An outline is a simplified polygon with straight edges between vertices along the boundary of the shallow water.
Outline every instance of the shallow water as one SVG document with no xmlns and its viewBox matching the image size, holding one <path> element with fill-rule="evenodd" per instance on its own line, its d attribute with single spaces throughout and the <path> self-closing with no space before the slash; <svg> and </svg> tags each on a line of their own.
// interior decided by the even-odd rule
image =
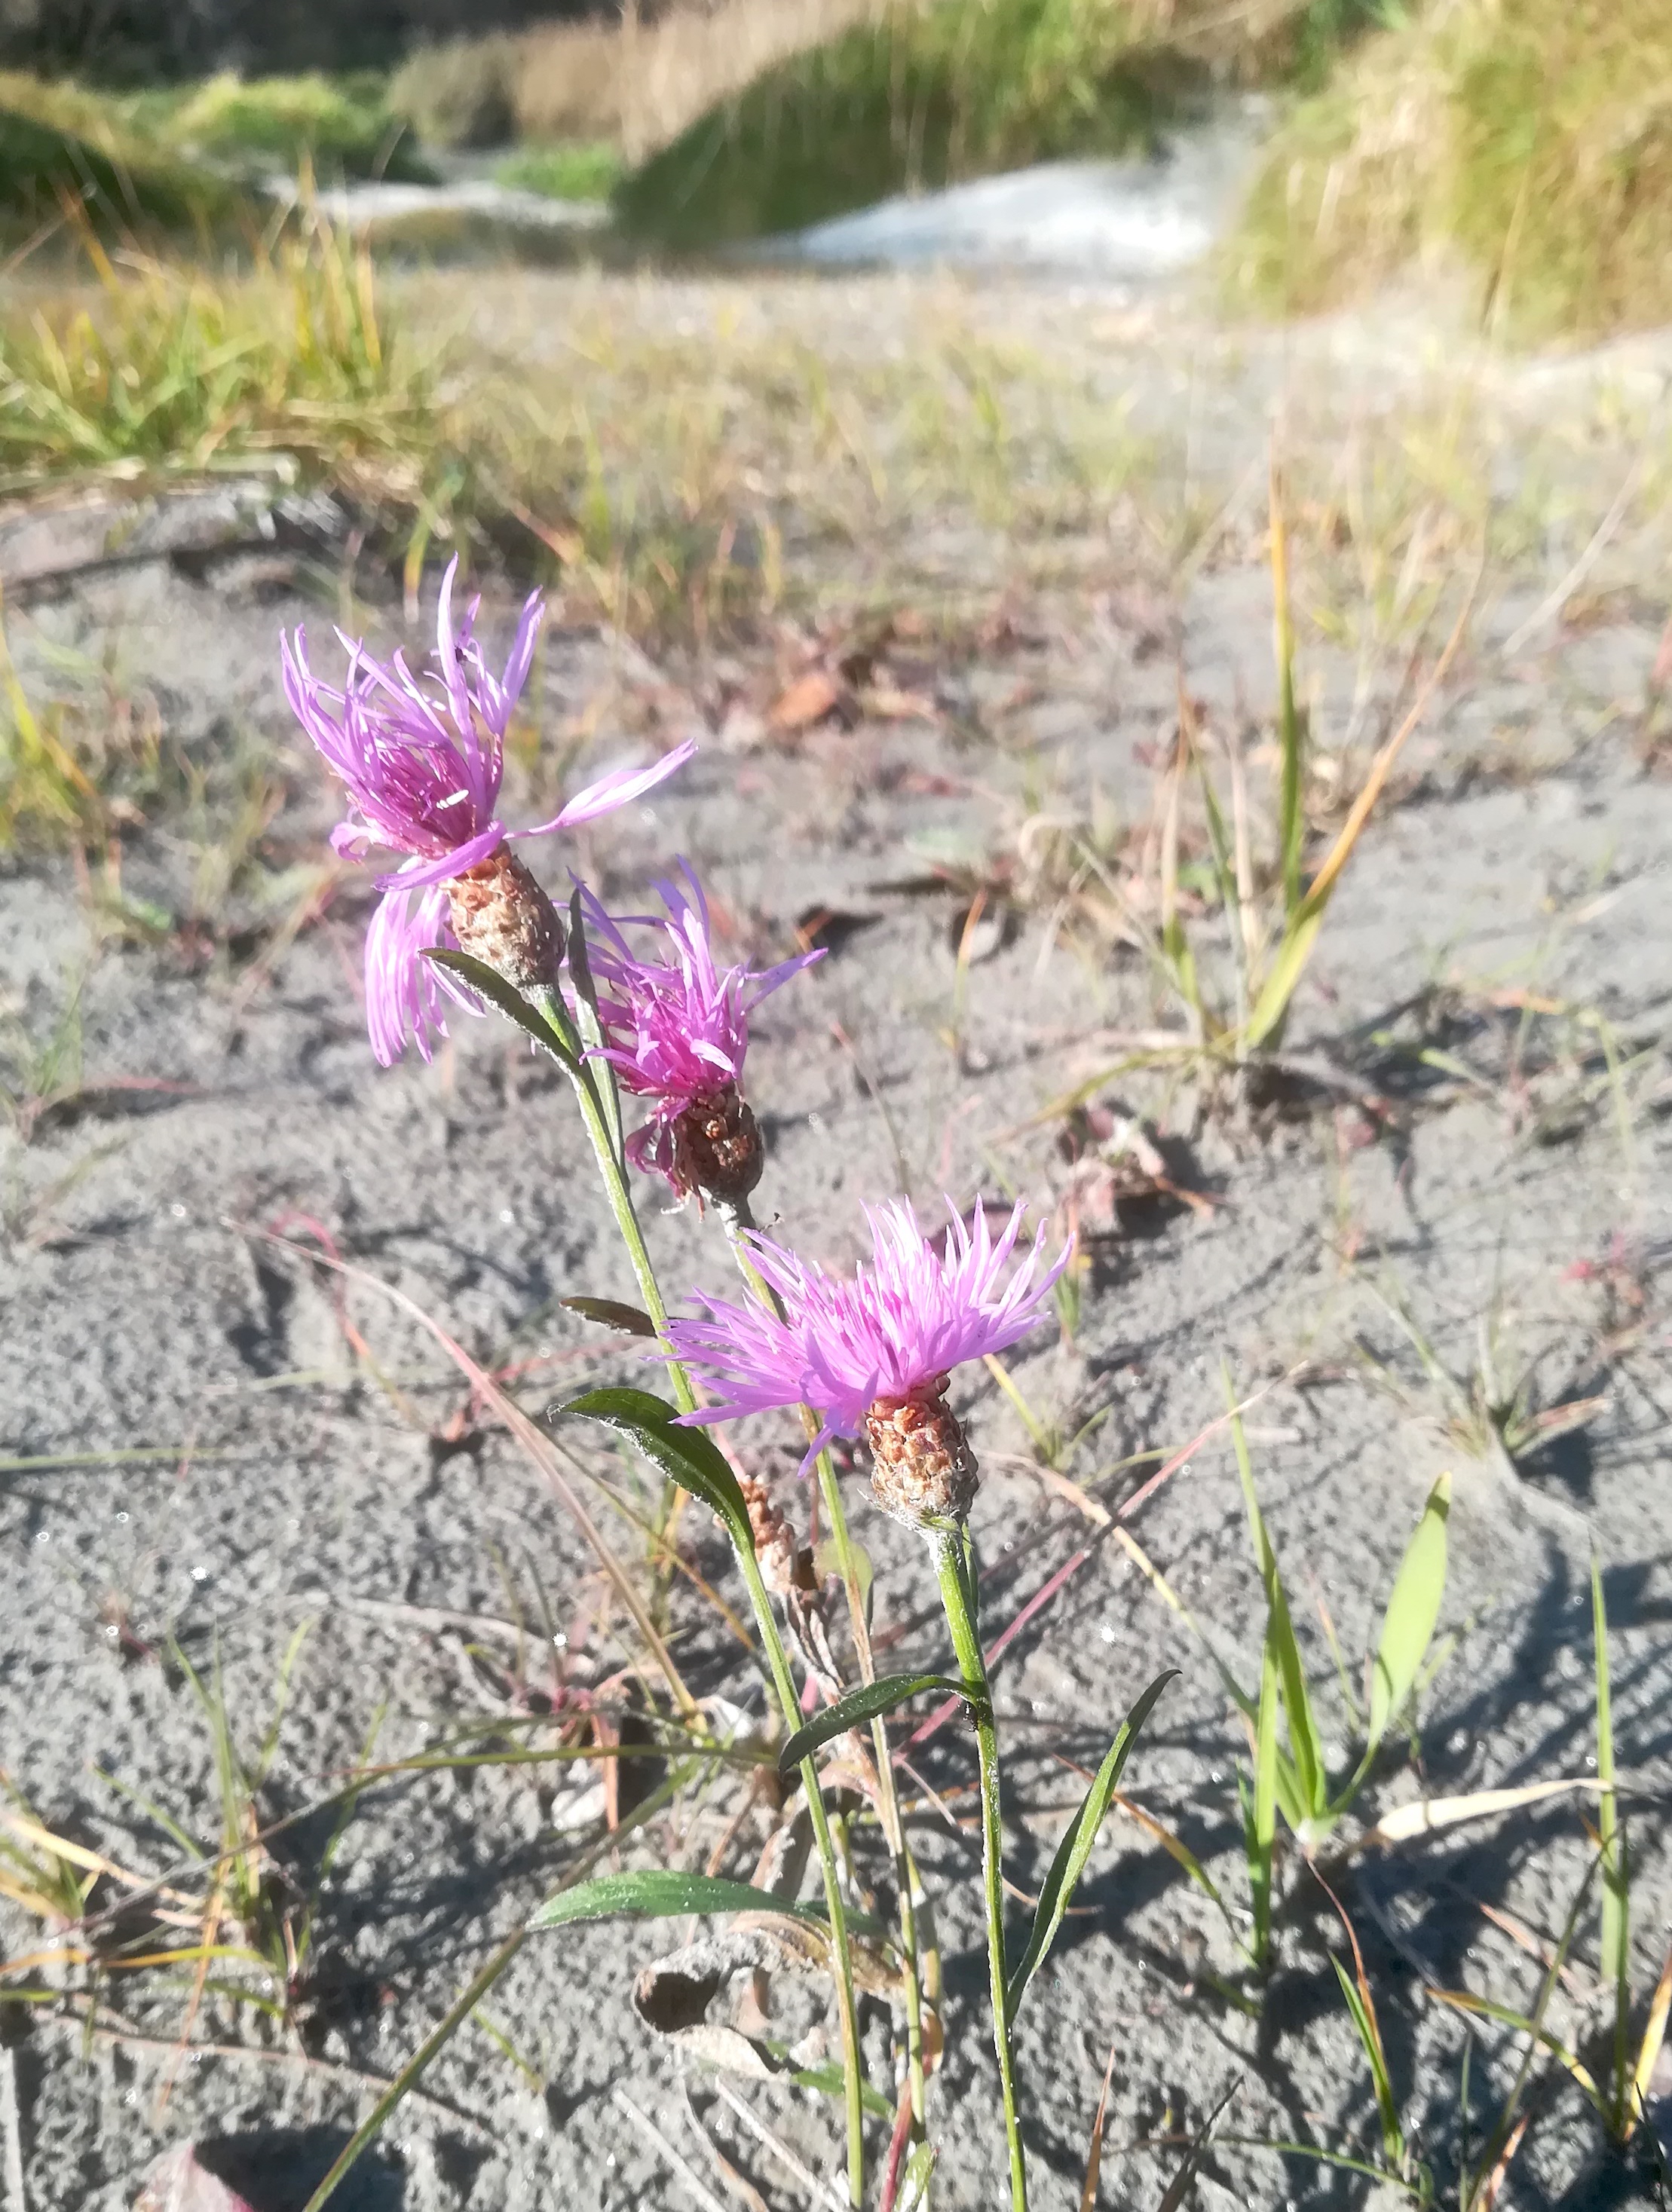
<svg viewBox="0 0 1672 2212">
<path fill-rule="evenodd" d="M 1200 130 L 1178 134 L 1149 158 L 1055 162 L 918 195 L 897 195 L 872 208 L 763 243 L 753 256 L 818 265 L 995 267 L 1087 273 L 1133 282 L 1171 274 L 1201 260 L 1228 225 L 1257 152 L 1257 118 L 1249 106 L 1231 111 Z"/>
<path fill-rule="evenodd" d="M 719 250 L 721 261 L 811 268 L 864 267 L 1002 269 L 1088 276 L 1140 284 L 1187 269 L 1201 260 L 1227 228 L 1256 157 L 1265 105 L 1252 100 L 1229 106 L 1209 124 L 1176 134 L 1146 158 L 1055 162 L 918 194 L 896 194 L 871 207 L 796 232 Z M 337 220 L 373 232 L 380 243 L 421 246 L 441 255 L 492 248 L 543 260 L 564 246 L 607 258 L 623 248 L 639 259 L 647 249 L 614 229 L 606 204 L 553 199 L 466 172 L 437 184 L 350 183 L 331 194 L 326 205 Z"/>
</svg>

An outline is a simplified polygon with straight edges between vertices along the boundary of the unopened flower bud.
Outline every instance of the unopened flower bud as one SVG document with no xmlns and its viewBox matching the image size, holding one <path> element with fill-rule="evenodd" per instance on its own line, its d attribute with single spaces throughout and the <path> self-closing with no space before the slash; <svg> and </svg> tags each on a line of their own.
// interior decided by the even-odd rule
<svg viewBox="0 0 1672 2212">
<path fill-rule="evenodd" d="M 900 1398 L 879 1397 L 872 1402 L 864 1417 L 865 1431 L 873 1455 L 872 1494 L 879 1505 L 893 1517 L 915 1527 L 966 1520 L 979 1484 L 979 1467 L 958 1421 L 945 1401 L 951 1376 L 940 1373 Z"/>
<path fill-rule="evenodd" d="M 520 992 L 556 987 L 565 947 L 564 932 L 549 898 L 526 866 L 502 842 L 494 853 L 447 883 L 452 928 L 460 950 L 487 965 Z"/>
<path fill-rule="evenodd" d="M 713 1199 L 735 1205 L 747 1198 L 759 1182 L 764 1163 L 763 1147 L 756 1118 L 733 1082 L 696 1101 L 680 1114 L 673 1126 L 673 1180 L 676 1190 L 695 1189 Z"/>
<path fill-rule="evenodd" d="M 799 1551 L 791 1527 L 763 1485 L 749 1478 L 739 1476 L 739 1486 L 744 1498 L 762 1577 L 769 1591 L 784 1599 L 798 1586 Z"/>
</svg>

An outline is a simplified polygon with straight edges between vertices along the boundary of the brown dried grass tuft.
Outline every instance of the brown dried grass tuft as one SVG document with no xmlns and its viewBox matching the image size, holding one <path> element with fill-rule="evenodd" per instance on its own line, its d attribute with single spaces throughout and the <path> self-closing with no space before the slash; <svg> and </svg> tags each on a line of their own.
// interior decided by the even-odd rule
<svg viewBox="0 0 1672 2212">
<path fill-rule="evenodd" d="M 669 143 L 696 118 L 781 61 L 836 38 L 857 23 L 879 18 L 899 0 L 724 0 L 716 7 L 698 2 L 648 21 L 630 5 L 619 25 L 578 24 L 538 28 L 514 42 L 514 72 L 509 88 L 518 135 L 531 138 L 617 138 L 630 161 L 638 161 Z"/>
</svg>

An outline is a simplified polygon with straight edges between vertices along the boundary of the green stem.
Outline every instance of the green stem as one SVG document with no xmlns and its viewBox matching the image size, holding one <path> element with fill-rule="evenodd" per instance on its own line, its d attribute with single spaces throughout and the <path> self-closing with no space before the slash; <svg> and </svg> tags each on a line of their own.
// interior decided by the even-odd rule
<svg viewBox="0 0 1672 2212">
<path fill-rule="evenodd" d="M 991 2010 L 1006 2128 L 1012 2212 L 1027 2212 L 1025 2163 L 1016 2107 L 1010 2023 L 1006 2004 L 1001 1863 L 1002 1843 L 998 1750 L 988 1674 L 973 1607 L 973 1576 L 964 1530 L 948 1526 L 927 1530 L 947 1622 L 975 1716 L 979 1756 L 982 1825 L 984 1891 L 988 1942 Z"/>
<path fill-rule="evenodd" d="M 927 2110 L 922 2011 L 913 1870 L 907 1850 L 885 1720 L 879 1717 L 872 1723 L 871 1730 L 878 1781 L 878 1814 L 895 1873 L 902 1940 L 903 1988 L 907 2033 L 909 2083 L 915 2129 L 920 2135 L 925 2128 Z M 851 1627 L 862 1681 L 871 1683 L 876 1677 L 857 1566 L 834 1466 L 828 1450 L 824 1450 L 818 1462 L 822 1499 L 848 1598 Z"/>
<path fill-rule="evenodd" d="M 596 1086 L 593 1066 L 583 1058 L 584 1042 L 555 988 L 529 994 L 574 1063 L 568 1069 L 614 1216 L 633 1267 L 647 1313 L 665 1347 L 669 1349 L 666 1309 L 634 1208 L 625 1164 L 611 1121 Z M 800 1769 L 820 1863 L 831 1931 L 844 2061 L 849 2195 L 855 2208 L 862 2204 L 864 2190 L 863 2082 L 849 1939 L 833 1840 L 815 1763 L 810 1758 Z M 802 1717 L 789 1663 L 752 1547 L 734 1544 L 787 1728 L 793 1734 Z M 697 1401 L 684 1364 L 672 1358 L 666 1363 L 675 1396 L 682 1413 L 694 1410 Z"/>
<path fill-rule="evenodd" d="M 800 1768 L 822 1871 L 835 1960 L 839 2017 L 843 2045 L 849 2198 L 854 2207 L 861 2206 L 864 2196 L 863 2081 L 848 1934 L 834 1844 L 815 1759 L 808 1757 Z M 800 1708 L 789 1665 L 755 1553 L 739 1546 L 736 1548 L 787 1729 L 793 1733 L 801 1723 Z"/>
<path fill-rule="evenodd" d="M 914 1896 L 915 1874 L 907 1850 L 885 1721 L 879 1717 L 870 1725 L 878 1780 L 878 1814 L 895 1874 L 901 1929 L 903 1996 L 907 2033 L 909 2084 L 915 2130 L 921 2136 L 926 2126 L 927 2102 L 918 1936 Z M 821 1450 L 817 1462 L 823 1504 L 846 1595 L 853 1638 L 862 1681 L 874 1681 L 875 1668 L 857 1562 L 832 1457 L 827 1449 Z M 739 1271 L 758 1299 L 781 1315 L 781 1304 L 756 1267 L 742 1234 L 755 1226 L 747 1200 L 715 1203 Z M 817 1413 L 805 1405 L 800 1411 L 810 1443 L 820 1431 Z"/>
<path fill-rule="evenodd" d="M 636 1278 L 645 1310 L 665 1346 L 667 1343 L 667 1314 L 632 1200 L 625 1164 L 617 1147 L 609 1120 L 597 1091 L 592 1066 L 581 1059 L 584 1045 L 556 990 L 551 988 L 532 991 L 529 998 L 552 1028 L 581 1073 L 567 1068 L 595 1155 L 611 1207 Z M 693 1410 L 697 1401 L 683 1364 L 671 1358 L 667 1363 L 671 1383 L 682 1413 Z"/>
</svg>

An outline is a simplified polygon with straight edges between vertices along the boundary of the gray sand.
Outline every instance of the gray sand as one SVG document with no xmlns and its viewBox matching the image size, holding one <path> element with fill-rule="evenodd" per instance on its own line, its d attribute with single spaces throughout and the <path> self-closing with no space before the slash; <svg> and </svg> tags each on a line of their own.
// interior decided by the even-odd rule
<svg viewBox="0 0 1672 2212">
<path fill-rule="evenodd" d="M 644 1370 L 552 1301 L 631 1293 L 566 1090 L 502 1024 L 462 1021 L 435 1065 L 380 1072 L 357 1012 L 365 885 L 261 957 L 189 972 L 177 945 L 106 942 L 95 959 L 85 896 L 67 861 L 0 873 L 6 1004 L 40 1040 L 78 988 L 86 1101 L 4 1139 L 0 1441 L 14 1458 L 160 1449 L 148 1461 L 0 1471 L 0 1763 L 46 1823 L 160 1874 L 179 1859 L 143 1799 L 209 1844 L 220 1826 L 204 1716 L 162 1649 L 170 1635 L 205 1678 L 218 1654 L 240 1741 L 252 1747 L 289 1638 L 308 1620 L 280 1748 L 260 1803 L 268 1818 L 328 1790 L 359 1753 L 380 1705 L 379 1757 L 393 1759 L 517 1706 L 515 1644 L 470 1617 L 541 1619 L 570 1639 L 555 1665 L 581 1686 L 620 1665 L 598 1577 L 561 1504 L 403 1311 L 361 1282 L 345 1293 L 382 1379 L 345 1342 L 332 1279 L 260 1237 L 324 1231 L 540 1408 L 581 1380 Z M 1074 1349 L 1033 1340 L 1012 1364 L 1031 1402 L 1070 1425 L 1104 1415 L 1079 1475 L 1189 1440 L 1223 1409 L 1220 1368 L 1269 1388 L 1250 1448 L 1322 1703 L 1347 1747 L 1317 1601 L 1352 1668 L 1430 1484 L 1453 1468 L 1456 1505 L 1444 1626 L 1456 1639 L 1426 1694 L 1420 1774 L 1391 1756 L 1366 1803 L 1585 1774 L 1592 1763 L 1589 1553 L 1609 1597 L 1620 1765 L 1651 1801 L 1633 1817 L 1635 1979 L 1652 1986 L 1671 1914 L 1666 1638 L 1671 785 L 1636 745 L 1665 570 L 1611 574 L 1583 629 L 1548 621 L 1503 652 L 1583 549 L 1590 524 L 1529 544 L 1519 569 L 1494 574 L 1468 646 L 1371 828 L 1298 1000 L 1289 1044 L 1300 1059 L 1335 1053 L 1399 1103 L 1395 1139 L 1346 1103 L 1190 1127 L 1182 1173 L 1213 1200 L 1118 1244 L 1086 1302 Z M 1145 965 L 1048 946 L 1044 915 L 970 971 L 961 1062 L 938 1036 L 951 1014 L 951 901 L 879 889 L 982 840 L 1043 762 L 1055 809 L 1096 787 L 1140 820 L 1176 708 L 1176 662 L 1221 718 L 1269 716 L 1270 595 L 1256 531 L 1268 397 L 1286 392 L 1309 434 L 1395 386 L 1395 317 L 1310 335 L 1293 351 L 1139 326 L 1106 349 L 1140 418 L 1160 422 L 1192 348 L 1209 506 L 1254 483 L 1172 609 L 1133 545 L 1104 544 L 1091 585 L 1038 595 L 1038 623 L 940 655 L 935 722 L 819 727 L 793 743 L 721 739 L 695 675 L 558 623 L 544 665 L 544 724 L 598 730 L 586 766 L 691 729 L 696 763 L 651 799 L 537 861 L 554 887 L 571 864 L 629 908 L 676 851 L 763 958 L 814 904 L 875 918 L 763 1011 L 751 1093 L 769 1129 L 763 1216 L 835 1261 L 857 1250 L 858 1206 L 903 1181 L 925 1208 L 1002 1175 L 1037 1199 L 1064 1175 L 1049 1127 L 1014 1133 L 1113 1055 L 1095 1032 L 1154 1024 Z M 48 2008 L 9 2009 L 27 2206 L 118 2208 L 180 2138 L 228 2142 L 258 2208 L 295 2203 L 494 1942 L 602 1831 L 585 1772 L 489 1766 L 405 1778 L 369 1790 L 325 1886 L 305 2062 L 294 2037 L 223 1998 L 205 2000 L 194 2039 L 217 2047 L 176 2065 L 185 1978 L 116 1977 L 102 1993 L 133 2033 L 88 2041 Z M 1187 2137 L 1236 2081 L 1226 2130 L 1370 2154 L 1377 2143 L 1363 2061 L 1322 1954 L 1340 1929 L 1321 1892 L 1294 1875 L 1280 1965 L 1257 2026 L 1213 1994 L 1236 1954 L 1207 1901 L 1130 1822 L 1111 1824 L 1021 2037 L 1037 2205 L 1077 2203 L 1093 2107 L 1115 2045 L 1104 2201 L 1155 2203 L 1181 2152 L 1140 2142 Z M 412 2212 L 695 2204 L 620 2096 L 674 2143 L 722 2202 L 685 2097 L 775 2207 L 808 2203 L 630 2002 L 634 1974 L 682 1940 L 678 1927 L 604 1924 L 530 1944 L 484 2009 L 524 2071 L 478 2027 L 462 2032 L 340 2197 Z M 1137 1691 L 1164 1664 L 1180 1669 L 1128 1777 L 1243 1903 L 1234 1765 L 1245 1747 L 1199 1647 L 1114 1543 L 1091 1553 L 1019 1641 L 996 1680 L 1009 1731 L 1012 1879 L 1031 1891 L 1093 1763 Z M 155 694 L 167 725 L 206 764 L 252 733 L 277 749 L 285 791 L 270 849 L 310 866 L 333 817 L 323 779 L 286 722 L 273 641 L 331 611 L 251 556 L 88 576 L 8 613 L 14 652 L 32 682 L 50 641 Z M 1347 1881 L 1396 2078 L 1418 2142 L 1450 2158 L 1464 2027 L 1422 1984 L 1531 2002 L 1537 1965 L 1495 1932 L 1487 1906 L 1558 1934 L 1590 1856 L 1577 1802 L 1373 1855 Z M 997 2206 L 1004 2194 L 976 1881 L 967 1838 L 913 1787 L 952 2028 L 933 2090 L 938 2206 Z M 1133 1522 L 1148 1553 L 1248 1682 L 1258 1675 L 1259 1593 L 1230 1452 L 1207 1444 Z M 1019 1421 L 979 1368 L 958 1378 L 987 1474 L 975 1522 L 996 1630 L 1096 1532 L 1029 1471 Z M 1541 1404 L 1596 1395 L 1584 1430 L 1513 1466 L 1470 1455 L 1375 1290 L 1399 1300 L 1465 1389 L 1485 1330 Z M 1501 2203 L 1626 2202 L 1575 2094 L 1541 2093 Z M 926 1566 L 850 1483 L 888 1665 L 942 1656 Z M 1368 2202 L 1363 2180 L 1268 2153 L 1216 2149 L 1199 2201 L 1251 2206 Z M 1560 1024 L 1529 1038 L 1523 1074 L 1513 994 L 1592 1010 L 1629 1056 L 1623 1092 L 1542 1060 Z M 1377 1061 L 1368 1035 L 1431 984 L 1467 988 L 1443 1047 L 1473 1078 Z M 761 1683 L 714 1615 L 674 1601 L 681 1668 L 701 1695 L 762 1711 Z M 910 308 L 895 281 L 785 286 L 761 310 L 855 334 Z M 687 1797 L 623 1863 L 702 1865 L 740 1801 Z M 836 2170 L 839 2114 L 810 2093 L 737 2085 L 801 2157 Z M 123 888 L 179 910 L 194 866 L 189 828 L 127 840 Z M 723 1286 L 718 1236 L 692 1214 L 645 1213 L 664 1282 Z M 1510 431 L 1591 405 L 1580 371 L 1498 368 Z M 1087 316 L 1061 289 L 985 294 L 969 312 L 1073 342 Z M 1325 743 L 1354 718 L 1356 663 L 1303 639 Z M 738 1431 L 747 1462 L 801 1515 L 788 1424 Z M 1490 2030 L 1474 2063 L 1477 2142 L 1508 2085 L 1517 2046 Z M 703 285 L 621 290 L 623 315 L 709 312 Z M 1599 516 L 1632 448 L 1569 448 Z M 923 1754 L 936 1790 L 966 1786 L 974 1759 L 956 1727 Z M 735 1601 L 722 1546 L 693 1514 L 691 1555 Z M 277 1846 L 303 1883 L 326 1834 L 313 1820 Z M 725 1863 L 746 1878 L 767 1832 L 751 1814 Z M 0 1903 L 0 1941 L 15 1955 L 40 1939 Z M 570 279 L 535 295 L 543 318 L 567 308 Z M 526 1658 L 528 1690 L 544 1694 L 552 1662 Z"/>
</svg>

